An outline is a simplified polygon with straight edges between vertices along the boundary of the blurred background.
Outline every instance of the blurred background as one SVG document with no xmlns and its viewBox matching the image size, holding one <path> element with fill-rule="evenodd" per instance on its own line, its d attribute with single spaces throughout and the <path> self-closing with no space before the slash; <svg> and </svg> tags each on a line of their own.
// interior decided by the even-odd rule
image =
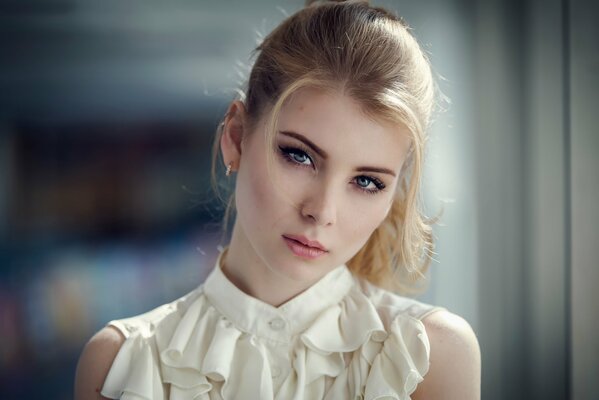
<svg viewBox="0 0 599 400">
<path fill-rule="evenodd" d="M 180 297 L 201 283 L 214 263 L 221 241 L 219 222 L 223 211 L 211 194 L 209 182 L 210 150 L 215 129 L 249 70 L 250 52 L 263 35 L 304 4 L 300 1 L 170 1 L 0 0 L 0 399 L 71 399 L 76 361 L 86 341 L 110 320 L 135 315 Z M 371 1 L 396 11 L 405 18 L 430 56 L 443 92 L 452 102 L 432 127 L 423 192 L 429 216 L 443 210 L 442 223 L 435 227 L 437 247 L 427 290 L 419 299 L 444 306 L 468 319 L 479 337 L 483 360 L 482 399 L 599 399 L 599 311 L 599 270 L 593 249 L 599 242 L 597 199 L 599 195 L 599 133 L 592 118 L 599 99 L 598 3 L 580 0 L 433 0 L 420 1 Z"/>
</svg>

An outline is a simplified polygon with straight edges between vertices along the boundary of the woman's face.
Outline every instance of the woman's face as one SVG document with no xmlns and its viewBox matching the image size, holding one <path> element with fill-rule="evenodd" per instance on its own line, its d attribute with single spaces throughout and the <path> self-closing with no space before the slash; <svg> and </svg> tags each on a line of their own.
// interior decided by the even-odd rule
<svg viewBox="0 0 599 400">
<path fill-rule="evenodd" d="M 257 127 L 242 143 L 236 186 L 237 224 L 251 258 L 262 261 L 266 267 L 276 274 L 296 281 L 315 282 L 335 267 L 345 263 L 359 251 L 386 216 L 393 200 L 401 167 L 405 159 L 410 141 L 405 128 L 383 122 L 375 122 L 364 115 L 356 102 L 341 93 L 330 93 L 310 88 L 304 88 L 295 93 L 281 109 L 274 149 L 267 145 L 265 134 L 267 114 L 258 122 Z M 314 251 L 296 242 L 300 237 L 320 243 L 326 251 Z M 271 180 L 267 168 L 266 155 L 268 151 L 274 152 Z"/>
</svg>

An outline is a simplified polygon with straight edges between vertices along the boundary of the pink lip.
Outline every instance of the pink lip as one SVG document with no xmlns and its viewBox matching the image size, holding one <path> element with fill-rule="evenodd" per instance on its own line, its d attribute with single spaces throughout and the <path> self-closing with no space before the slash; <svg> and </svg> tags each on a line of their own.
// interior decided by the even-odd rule
<svg viewBox="0 0 599 400">
<path fill-rule="evenodd" d="M 314 259 L 322 255 L 327 253 L 327 251 L 319 248 L 307 246 L 296 240 L 288 237 L 283 236 L 284 241 L 292 252 L 296 255 L 300 257 L 310 259 Z"/>
<path fill-rule="evenodd" d="M 306 246 L 322 250 L 323 251 L 327 251 L 327 250 L 322 244 L 317 241 L 313 241 L 308 239 L 304 236 L 298 235 L 282 235 L 286 238 L 294 240 Z"/>
</svg>

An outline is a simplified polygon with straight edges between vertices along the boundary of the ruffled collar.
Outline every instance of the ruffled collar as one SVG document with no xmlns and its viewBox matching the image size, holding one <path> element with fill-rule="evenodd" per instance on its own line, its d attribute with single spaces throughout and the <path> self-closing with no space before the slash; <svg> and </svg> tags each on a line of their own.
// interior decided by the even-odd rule
<svg viewBox="0 0 599 400">
<path fill-rule="evenodd" d="M 247 398 L 254 399 L 384 399 L 407 400 L 428 371 L 430 346 L 423 323 L 390 303 L 382 305 L 379 297 L 377 303 L 385 314 L 384 324 L 375 304 L 356 283 L 345 265 L 336 268 L 307 290 L 277 309 L 243 293 L 224 276 L 218 264 L 203 285 L 191 295 L 161 310 L 170 312 L 152 320 L 150 336 L 144 336 L 141 330 L 129 336 L 121 348 L 105 381 L 102 394 L 109 398 L 154 400 L 159 399 L 182 400 Z M 297 333 L 297 340 L 289 340 Z"/>
<path fill-rule="evenodd" d="M 221 269 L 221 261 L 224 251 L 219 254 L 215 266 L 203 284 L 204 293 L 213 306 L 240 330 L 261 337 L 284 342 L 289 342 L 292 337 L 303 331 L 326 309 L 340 302 L 350 290 L 354 283 L 354 278 L 346 265 L 340 265 L 328 273 L 306 290 L 280 306 L 275 307 L 243 292 L 228 279 Z"/>
</svg>

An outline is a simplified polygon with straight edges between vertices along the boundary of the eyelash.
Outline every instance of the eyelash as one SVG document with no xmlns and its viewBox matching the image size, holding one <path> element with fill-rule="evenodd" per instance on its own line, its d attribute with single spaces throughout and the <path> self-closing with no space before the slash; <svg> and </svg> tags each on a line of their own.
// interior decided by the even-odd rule
<svg viewBox="0 0 599 400">
<path fill-rule="evenodd" d="M 288 162 L 295 166 L 303 167 L 308 165 L 303 164 L 297 161 L 293 158 L 293 154 L 304 154 L 311 162 L 314 166 L 312 159 L 307 150 L 304 150 L 299 148 L 287 146 L 279 146 L 280 151 L 283 158 Z M 386 186 L 381 180 L 375 177 L 363 175 L 361 175 L 356 178 L 365 178 L 371 182 L 374 183 L 377 189 L 367 189 L 357 184 L 359 190 L 367 194 L 375 195 L 384 190 Z"/>
</svg>

